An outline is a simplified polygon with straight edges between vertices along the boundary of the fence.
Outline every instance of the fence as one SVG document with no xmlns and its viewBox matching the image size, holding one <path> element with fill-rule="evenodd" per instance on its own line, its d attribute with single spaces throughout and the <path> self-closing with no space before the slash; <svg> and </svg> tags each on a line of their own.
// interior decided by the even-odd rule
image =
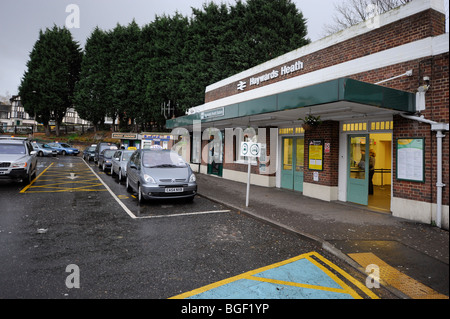
<svg viewBox="0 0 450 319">
<path fill-rule="evenodd" d="M 23 134 L 42 133 L 46 131 L 43 125 L 0 125 L 0 134 L 8 133 L 11 134 Z M 91 125 L 60 125 L 60 134 L 81 133 L 92 132 L 95 128 Z M 50 126 L 51 132 L 56 132 L 56 126 Z"/>
</svg>

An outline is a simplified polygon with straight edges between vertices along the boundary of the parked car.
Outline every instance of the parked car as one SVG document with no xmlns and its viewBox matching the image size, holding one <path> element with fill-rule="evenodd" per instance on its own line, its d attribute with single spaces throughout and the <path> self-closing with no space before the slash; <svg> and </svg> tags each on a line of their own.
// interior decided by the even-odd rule
<svg viewBox="0 0 450 319">
<path fill-rule="evenodd" d="M 175 198 L 185 198 L 189 200 L 193 200 L 197 192 L 196 178 L 189 165 L 180 155 L 175 152 L 170 150 L 152 149 L 141 149 L 135 151 L 128 162 L 127 167 L 127 171 L 126 186 L 128 191 L 135 191 L 138 195 L 138 199 L 140 203 L 148 199 Z"/>
<path fill-rule="evenodd" d="M 74 155 L 74 156 L 78 155 L 80 151 L 76 148 L 74 148 L 70 145 L 66 143 L 49 143 L 48 145 L 53 148 L 57 150 L 58 154 L 64 155 Z"/>
<path fill-rule="evenodd" d="M 112 160 L 111 171 L 111 176 L 113 176 L 117 175 L 118 177 L 119 183 L 126 178 L 126 176 L 127 164 L 131 156 L 134 152 L 134 150 L 117 150 L 113 156 Z"/>
<path fill-rule="evenodd" d="M 113 150 L 117 150 L 118 148 L 116 147 L 118 146 L 113 143 L 102 142 L 98 144 L 97 145 L 94 154 L 94 163 L 98 165 L 99 157 L 100 157 L 103 150 L 108 149 Z"/>
<path fill-rule="evenodd" d="M 23 182 L 26 185 L 30 183 L 36 175 L 37 169 L 37 153 L 33 148 L 29 140 L 22 138 L 16 138 L 0 137 L 0 179 L 5 179 L 19 181 Z"/>
<path fill-rule="evenodd" d="M 37 153 L 37 155 L 41 157 L 44 156 L 56 156 L 58 151 L 47 144 L 44 144 L 35 142 L 33 143 L 32 144 L 33 148 Z"/>
<path fill-rule="evenodd" d="M 90 161 L 94 159 L 94 157 L 96 146 L 90 146 L 86 148 L 85 148 L 83 152 L 83 159 L 89 162 Z"/>
<path fill-rule="evenodd" d="M 98 167 L 102 169 L 105 173 L 106 172 L 111 169 L 112 162 L 112 158 L 116 150 L 106 149 L 107 150 L 103 150 L 100 155 L 98 161 Z"/>
</svg>

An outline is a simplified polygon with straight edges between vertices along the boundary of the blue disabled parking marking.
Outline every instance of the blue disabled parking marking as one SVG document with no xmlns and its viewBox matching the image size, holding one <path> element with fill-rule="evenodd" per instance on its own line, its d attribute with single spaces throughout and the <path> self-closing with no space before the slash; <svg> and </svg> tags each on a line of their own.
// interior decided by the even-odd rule
<svg viewBox="0 0 450 319">
<path fill-rule="evenodd" d="M 301 283 L 312 285 L 327 287 L 337 288 L 337 289 L 341 288 L 336 282 L 320 269 L 316 265 L 312 264 L 308 259 L 302 259 L 276 268 L 270 269 L 256 275 L 258 277 L 279 280 L 288 282 Z"/>
<path fill-rule="evenodd" d="M 311 252 L 271 265 L 264 267 L 230 278 L 172 297 L 178 299 L 184 298 L 191 299 L 304 299 L 357 299 L 364 298 L 359 294 L 372 298 L 379 298 L 362 284 L 337 266 L 315 252 Z"/>
</svg>

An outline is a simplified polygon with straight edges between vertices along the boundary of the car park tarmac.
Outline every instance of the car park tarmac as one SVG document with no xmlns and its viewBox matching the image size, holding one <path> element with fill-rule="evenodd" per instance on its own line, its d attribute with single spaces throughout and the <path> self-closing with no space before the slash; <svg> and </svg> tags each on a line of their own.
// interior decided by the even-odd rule
<svg viewBox="0 0 450 319">
<path fill-rule="evenodd" d="M 318 254 L 344 271 L 346 276 L 338 275 L 345 283 L 345 289 L 350 288 L 363 298 L 373 298 L 351 283 L 354 279 L 363 283 L 366 277 L 347 266 L 312 242 L 244 215 L 235 210 L 200 196 L 190 203 L 182 200 L 150 201 L 139 205 L 135 194 L 131 193 L 107 172 L 103 172 L 92 162 L 86 162 L 79 157 L 40 158 L 37 177 L 27 186 L 10 183 L 0 183 L 0 288 L 0 298 L 141 298 L 164 299 L 183 294 L 211 284 L 225 280 L 305 254 Z M 73 274 L 65 270 L 75 265 L 79 270 L 79 288 L 71 288 L 66 284 Z M 394 298 L 390 293 L 381 289 L 376 291 L 377 297 Z M 310 274 L 328 275 L 317 269 Z M 275 298 L 266 294 L 264 298 Z M 347 273 L 353 280 L 346 279 Z"/>
</svg>

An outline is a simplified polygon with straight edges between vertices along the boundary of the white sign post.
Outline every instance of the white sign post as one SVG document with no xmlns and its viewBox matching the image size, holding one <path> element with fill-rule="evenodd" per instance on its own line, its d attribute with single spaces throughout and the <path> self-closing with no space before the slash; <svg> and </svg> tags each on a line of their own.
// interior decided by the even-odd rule
<svg viewBox="0 0 450 319">
<path fill-rule="evenodd" d="M 246 205 L 248 208 L 249 204 L 250 181 L 251 171 L 251 160 L 255 157 L 260 157 L 261 153 L 261 143 L 246 142 L 242 142 L 241 145 L 241 150 L 240 155 L 243 156 L 248 157 L 248 173 L 247 182 L 246 201 Z"/>
</svg>

